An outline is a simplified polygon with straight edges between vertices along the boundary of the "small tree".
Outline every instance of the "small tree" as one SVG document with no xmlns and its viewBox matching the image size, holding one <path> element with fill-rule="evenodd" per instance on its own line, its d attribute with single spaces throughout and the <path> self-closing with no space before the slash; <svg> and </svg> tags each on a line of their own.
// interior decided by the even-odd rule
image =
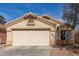
<svg viewBox="0 0 79 59">
<path fill-rule="evenodd" d="M 6 23 L 5 19 L 1 14 L 0 16 L 0 24 L 5 24 Z"/>
<path fill-rule="evenodd" d="M 65 22 L 66 23 L 70 24 L 72 27 L 72 29 L 75 29 L 78 24 L 79 26 L 79 16 L 78 18 L 79 14 L 79 4 L 72 3 L 74 4 L 65 4 L 64 6 L 64 10 L 63 17 L 62 17 Z"/>
</svg>

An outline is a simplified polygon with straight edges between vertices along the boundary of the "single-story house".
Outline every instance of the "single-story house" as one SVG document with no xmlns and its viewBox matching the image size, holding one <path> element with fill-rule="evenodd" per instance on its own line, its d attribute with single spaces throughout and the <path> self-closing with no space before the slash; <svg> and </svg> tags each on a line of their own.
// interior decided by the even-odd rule
<svg viewBox="0 0 79 59">
<path fill-rule="evenodd" d="M 58 26 L 62 24 L 62 22 L 58 21 L 51 17 L 47 15 L 46 14 L 41 16 L 37 16 L 36 14 L 32 13 L 28 13 L 22 16 L 21 17 L 9 22 L 6 24 L 7 28 L 6 27 L 7 33 L 7 39 L 6 43 L 9 45 L 16 46 L 49 46 L 50 45 L 50 41 L 53 40 L 54 42 L 55 38 L 55 34 L 57 27 Z"/>
<path fill-rule="evenodd" d="M 28 13 L 26 14 L 25 14 L 22 16 L 18 18 L 7 23 L 6 24 L 7 38 L 6 45 L 13 46 L 43 46 L 58 45 L 62 45 L 60 44 L 61 42 L 63 46 L 63 44 L 73 44 L 73 39 L 71 39 L 71 32 L 72 34 L 71 28 L 66 25 L 67 26 L 63 27 L 63 22 L 61 22 L 50 16 L 46 14 L 45 14 L 41 16 L 39 16 L 33 13 Z M 67 43 L 64 42 L 65 40 L 66 42 Z M 68 37 L 66 36 L 69 35 Z M 58 43 L 59 41 L 60 43 Z"/>
</svg>

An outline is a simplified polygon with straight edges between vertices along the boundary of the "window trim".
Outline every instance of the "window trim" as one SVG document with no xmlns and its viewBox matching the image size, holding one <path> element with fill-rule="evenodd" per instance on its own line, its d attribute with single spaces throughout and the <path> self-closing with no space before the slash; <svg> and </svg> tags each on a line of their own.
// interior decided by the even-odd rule
<svg viewBox="0 0 79 59">
<path fill-rule="evenodd" d="M 31 26 L 35 25 L 35 22 L 33 18 L 29 18 L 27 22 L 28 27 L 29 26 Z M 30 23 L 29 21 L 30 19 Z M 32 19 L 32 23 L 31 21 Z"/>
</svg>

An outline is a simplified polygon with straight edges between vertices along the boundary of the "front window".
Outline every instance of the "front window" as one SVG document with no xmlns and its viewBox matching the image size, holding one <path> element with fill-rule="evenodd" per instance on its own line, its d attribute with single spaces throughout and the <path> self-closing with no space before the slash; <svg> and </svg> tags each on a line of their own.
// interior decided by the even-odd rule
<svg viewBox="0 0 79 59">
<path fill-rule="evenodd" d="M 60 37 L 61 35 L 61 40 L 66 40 L 70 39 L 70 31 L 65 30 L 61 30 L 61 34 Z"/>
<path fill-rule="evenodd" d="M 28 22 L 29 23 L 33 23 L 35 21 L 33 19 L 29 19 Z"/>
</svg>

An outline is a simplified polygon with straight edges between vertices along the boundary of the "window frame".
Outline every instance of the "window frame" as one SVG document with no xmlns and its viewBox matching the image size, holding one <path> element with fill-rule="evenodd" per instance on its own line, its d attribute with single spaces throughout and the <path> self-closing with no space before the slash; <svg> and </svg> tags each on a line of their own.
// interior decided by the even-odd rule
<svg viewBox="0 0 79 59">
<path fill-rule="evenodd" d="M 65 31 L 66 32 L 67 31 L 69 34 L 68 39 L 67 38 L 63 40 L 66 40 L 70 40 L 71 36 L 70 33 L 71 35 L 71 31 L 70 30 L 60 30 L 59 33 L 60 33 L 59 36 L 59 40 L 62 40 L 61 37 L 61 31 Z"/>
</svg>

